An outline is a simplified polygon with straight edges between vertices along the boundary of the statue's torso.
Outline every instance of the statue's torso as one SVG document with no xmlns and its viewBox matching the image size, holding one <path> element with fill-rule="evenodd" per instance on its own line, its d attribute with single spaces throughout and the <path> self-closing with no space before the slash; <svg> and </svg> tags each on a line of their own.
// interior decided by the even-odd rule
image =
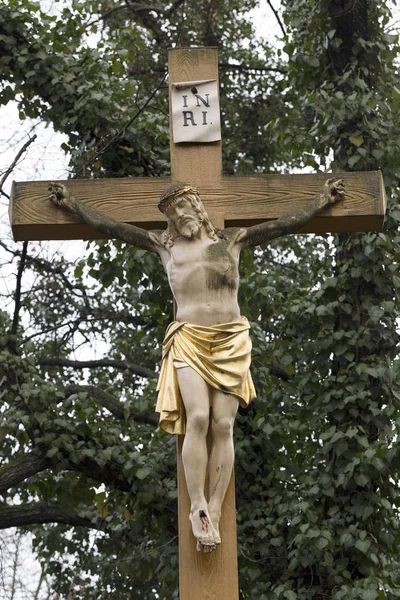
<svg viewBox="0 0 400 600">
<path fill-rule="evenodd" d="M 239 283 L 239 275 L 238 268 L 240 251 L 238 245 L 234 243 L 234 237 L 231 233 L 226 239 L 219 239 L 215 242 L 206 235 L 198 239 L 180 237 L 176 239 L 173 246 L 166 252 L 162 256 L 169 283 L 177 304 L 176 320 L 206 325 L 230 322 L 240 318 L 240 312 L 237 299 Z"/>
</svg>

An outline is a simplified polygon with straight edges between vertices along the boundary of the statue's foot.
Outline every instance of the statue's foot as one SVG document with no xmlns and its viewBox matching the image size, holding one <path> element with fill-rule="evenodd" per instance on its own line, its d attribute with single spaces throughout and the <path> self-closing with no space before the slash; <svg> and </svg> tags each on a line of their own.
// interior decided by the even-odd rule
<svg viewBox="0 0 400 600">
<path fill-rule="evenodd" d="M 221 539 L 220 535 L 219 528 L 221 513 L 215 513 L 210 510 L 209 515 L 210 515 L 210 519 L 212 523 L 214 531 L 215 531 L 214 538 L 214 542 L 217 546 L 221 544 Z"/>
<path fill-rule="evenodd" d="M 217 534 L 209 517 L 207 509 L 202 509 L 198 510 L 195 510 L 190 513 L 189 517 L 192 524 L 192 531 L 197 540 L 197 550 L 205 552 L 209 552 L 215 549 L 216 544 L 215 541 Z"/>
<path fill-rule="evenodd" d="M 206 553 L 210 553 L 217 549 L 217 547 L 215 544 L 211 545 L 205 545 L 198 541 L 196 547 L 197 551 Z"/>
</svg>

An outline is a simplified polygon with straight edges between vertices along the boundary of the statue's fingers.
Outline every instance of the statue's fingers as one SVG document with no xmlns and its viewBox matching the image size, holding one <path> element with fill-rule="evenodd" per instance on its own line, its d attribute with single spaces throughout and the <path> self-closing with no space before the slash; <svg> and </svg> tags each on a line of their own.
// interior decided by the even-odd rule
<svg viewBox="0 0 400 600">
<path fill-rule="evenodd" d="M 341 179 L 340 181 L 336 181 L 331 187 L 331 190 L 335 193 L 344 192 L 345 187 Z"/>
</svg>

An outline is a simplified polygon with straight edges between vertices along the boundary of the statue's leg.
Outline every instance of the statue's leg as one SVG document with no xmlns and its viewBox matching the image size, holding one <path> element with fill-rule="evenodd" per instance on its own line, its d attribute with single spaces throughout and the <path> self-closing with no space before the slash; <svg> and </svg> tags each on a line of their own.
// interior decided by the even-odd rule
<svg viewBox="0 0 400 600">
<path fill-rule="evenodd" d="M 216 532 L 209 518 L 207 502 L 205 496 L 205 486 L 208 458 L 206 439 L 209 425 L 210 405 L 210 386 L 191 367 L 177 368 L 177 373 L 179 385 L 186 412 L 186 432 L 182 450 L 182 458 L 187 486 L 191 504 L 190 518 L 193 532 L 199 543 L 206 547 L 202 549 L 207 552 L 207 547 L 215 547 Z"/>
<path fill-rule="evenodd" d="M 219 524 L 222 505 L 231 477 L 234 461 L 233 426 L 238 407 L 238 399 L 213 388 L 212 393 L 212 450 L 209 467 L 209 489 L 210 493 L 209 508 L 210 517 L 219 537 Z M 220 544 L 220 537 L 216 542 Z"/>
</svg>

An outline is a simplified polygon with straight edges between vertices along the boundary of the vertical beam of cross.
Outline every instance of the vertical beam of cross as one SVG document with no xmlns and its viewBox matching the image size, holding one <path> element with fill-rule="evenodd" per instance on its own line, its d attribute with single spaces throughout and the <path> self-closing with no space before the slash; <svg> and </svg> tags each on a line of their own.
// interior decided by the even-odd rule
<svg viewBox="0 0 400 600">
<path fill-rule="evenodd" d="M 183 436 L 179 436 L 177 442 L 179 537 L 180 600 L 238 600 L 238 580 L 234 475 L 231 479 L 224 502 L 220 529 L 222 544 L 215 552 L 208 554 L 196 551 L 196 541 L 192 533 L 189 519 L 190 501 L 186 485 L 182 461 L 182 452 Z M 222 161 L 221 142 L 201 143 L 186 143 L 174 144 L 172 130 L 170 131 L 172 181 L 184 182 L 210 189 L 222 188 Z M 178 48 L 169 51 L 169 82 L 170 90 L 173 83 L 214 79 L 218 80 L 218 54 L 216 48 Z M 224 228 L 224 220 L 222 214 L 208 211 L 216 227 Z M 172 126 L 171 101 L 170 103 L 170 122 Z"/>
</svg>

